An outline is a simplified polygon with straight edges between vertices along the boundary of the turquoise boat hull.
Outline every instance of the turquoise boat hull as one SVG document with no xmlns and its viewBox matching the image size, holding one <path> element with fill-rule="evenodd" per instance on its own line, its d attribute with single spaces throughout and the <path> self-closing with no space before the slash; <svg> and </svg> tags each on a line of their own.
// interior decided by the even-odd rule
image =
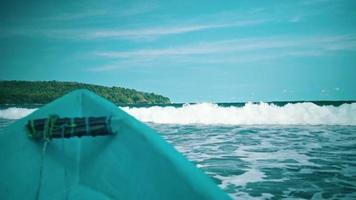
<svg viewBox="0 0 356 200">
<path fill-rule="evenodd" d="M 45 199 L 57 200 L 62 199 L 78 200 L 83 199 L 107 200 L 120 199 L 129 200 L 133 199 L 138 200 L 148 199 L 153 200 L 175 200 L 192 199 L 197 200 L 220 199 L 231 199 L 228 195 L 216 186 L 214 182 L 179 153 L 155 131 L 126 113 L 109 101 L 86 90 L 76 90 L 42 107 L 28 116 L 17 121 L 5 128 L 0 135 L 0 199 L 4 200 Z M 30 119 L 45 118 L 52 114 L 66 117 L 112 116 L 112 130 L 118 134 L 112 136 L 71 138 L 67 139 L 54 139 L 49 142 L 43 154 L 44 142 L 30 139 L 27 135 L 26 124 Z"/>
</svg>

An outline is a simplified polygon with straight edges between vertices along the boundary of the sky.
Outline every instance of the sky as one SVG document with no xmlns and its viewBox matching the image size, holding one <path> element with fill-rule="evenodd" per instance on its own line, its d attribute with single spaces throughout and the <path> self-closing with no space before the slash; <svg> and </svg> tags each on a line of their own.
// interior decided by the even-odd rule
<svg viewBox="0 0 356 200">
<path fill-rule="evenodd" d="M 172 102 L 230 102 L 263 101 L 319 100 L 356 100 L 356 1 L 334 0 L 256 1 L 244 0 L 222 1 L 193 1 L 189 0 L 163 1 L 44 1 L 8 1 L 0 0 L 0 80 L 53 80 L 82 82 L 102 85 L 127 87 L 142 91 L 152 92 L 169 97 Z"/>
</svg>

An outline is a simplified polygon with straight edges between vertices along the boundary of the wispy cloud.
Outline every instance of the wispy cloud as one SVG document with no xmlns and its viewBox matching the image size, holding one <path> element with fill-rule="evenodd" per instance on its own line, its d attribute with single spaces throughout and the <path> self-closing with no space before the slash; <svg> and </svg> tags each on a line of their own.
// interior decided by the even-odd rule
<svg viewBox="0 0 356 200">
<path fill-rule="evenodd" d="M 75 20 L 84 19 L 92 17 L 96 17 L 105 15 L 109 14 L 107 10 L 86 10 L 86 11 L 78 13 L 63 12 L 58 14 L 46 17 L 43 17 L 36 20 L 55 21 L 64 21 Z"/>
<path fill-rule="evenodd" d="M 86 20 L 90 20 L 94 18 L 97 20 L 98 17 L 104 17 L 112 19 L 132 17 L 135 16 L 148 13 L 154 11 L 161 6 L 156 2 L 150 1 L 152 2 L 141 2 L 131 3 L 127 5 L 121 5 L 123 4 L 118 2 L 112 3 L 106 2 L 102 3 L 94 2 L 87 2 L 86 4 L 79 6 L 78 10 L 74 12 L 69 10 L 57 8 L 53 8 L 46 12 L 50 14 L 39 16 L 34 16 L 26 18 L 19 18 L 19 19 L 31 21 L 39 21 L 37 22 L 47 21 L 52 23 L 56 23 L 58 21 L 65 21 Z"/>
<path fill-rule="evenodd" d="M 13 29 L 3 33 L 14 35 L 31 36 L 31 37 L 38 36 L 52 38 L 57 38 L 78 40 L 103 39 L 154 39 L 158 37 L 188 33 L 208 30 L 211 29 L 216 29 L 237 27 L 250 26 L 264 23 L 268 20 L 239 20 L 241 21 L 229 22 L 198 23 L 191 24 L 193 23 L 183 24 L 185 23 L 177 24 L 171 24 L 153 27 L 149 27 L 134 29 L 113 29 L 115 28 L 107 29 L 26 29 L 28 30 L 20 29 Z M 64 18 L 82 17 L 79 15 L 77 16 L 63 16 L 60 18 Z"/>
<path fill-rule="evenodd" d="M 87 19 L 93 17 L 109 17 L 114 19 L 120 17 L 130 17 L 147 13 L 151 12 L 158 8 L 159 8 L 159 4 L 150 2 L 151 3 L 143 2 L 139 2 L 141 3 L 132 4 L 125 7 L 119 8 L 115 8 L 118 6 L 108 6 L 104 8 L 90 9 L 85 9 L 84 7 L 84 11 L 80 12 L 72 13 L 74 12 L 60 12 L 57 14 L 51 16 L 45 17 L 40 18 L 40 19 L 50 21 L 63 21 L 72 20 Z M 95 7 L 95 5 L 91 5 L 91 7 Z"/>
<path fill-rule="evenodd" d="M 302 18 L 301 16 L 295 16 L 291 18 L 290 21 L 290 22 L 295 23 L 300 22 Z"/>
<path fill-rule="evenodd" d="M 149 38 L 168 35 L 179 34 L 201 31 L 211 29 L 238 27 L 254 25 L 262 23 L 267 20 L 245 20 L 247 21 L 242 21 L 226 23 L 208 23 L 196 24 L 180 25 L 156 27 L 147 28 L 132 30 L 98 30 L 91 32 L 86 33 L 82 35 L 83 40 L 84 39 L 111 38 Z"/>
<path fill-rule="evenodd" d="M 200 43 L 193 45 L 189 45 L 165 48 L 147 49 L 140 49 L 129 51 L 107 51 L 93 52 L 94 55 L 100 58 L 109 58 L 117 63 L 109 66 L 97 67 L 90 70 L 95 71 L 106 71 L 115 70 L 120 65 L 120 61 L 125 61 L 127 64 L 129 61 L 142 62 L 139 66 L 143 66 L 148 63 L 164 62 L 179 63 L 228 64 L 232 64 L 270 60 L 288 57 L 310 57 L 319 56 L 341 50 L 356 50 L 356 37 L 351 35 L 335 35 L 331 36 L 297 37 L 288 36 L 280 37 L 271 37 L 251 38 Z"/>
<path fill-rule="evenodd" d="M 153 3 L 153 1 L 149 1 L 151 2 L 142 2 L 138 4 L 137 3 L 126 8 L 121 10 L 114 10 L 115 14 L 118 16 L 124 17 L 128 17 L 132 16 L 139 15 L 151 12 L 159 8 L 161 6 L 157 3 Z"/>
<path fill-rule="evenodd" d="M 257 14 L 265 9 L 259 8 L 252 10 L 231 10 L 213 13 L 209 13 L 188 18 L 180 16 L 154 15 L 146 14 L 161 7 L 160 3 L 140 3 L 138 4 L 130 4 L 123 8 L 119 8 L 104 6 L 99 6 L 95 9 L 84 9 L 80 12 L 74 13 L 73 12 L 57 11 L 53 15 L 34 18 L 26 25 L 14 26 L 7 28 L 3 26 L 0 36 L 13 36 L 40 37 L 62 39 L 81 40 L 108 39 L 151 40 L 166 36 L 190 33 L 216 29 L 225 29 L 259 25 L 271 22 L 276 20 L 264 16 L 262 17 Z M 133 20 L 134 22 L 129 25 L 125 25 L 120 23 L 114 23 L 124 19 L 126 20 L 141 14 L 145 14 L 150 20 Z M 58 21 L 70 21 L 71 25 L 79 24 L 76 28 L 61 27 L 61 22 L 59 26 L 55 28 L 46 25 L 48 20 L 48 24 L 56 24 Z M 97 24 L 93 26 L 89 21 L 94 19 Z"/>
<path fill-rule="evenodd" d="M 251 38 L 210 42 L 200 43 L 193 45 L 188 45 L 168 48 L 146 49 L 142 49 L 131 51 L 113 51 L 95 52 L 94 54 L 101 57 L 118 58 L 132 58 L 139 57 L 152 58 L 166 56 L 202 55 L 205 54 L 228 53 L 233 52 L 241 52 L 271 49 L 293 48 L 292 54 L 302 54 L 295 48 L 306 48 L 304 52 L 308 52 L 308 55 L 323 51 L 342 50 L 356 49 L 356 37 L 348 35 L 338 35 L 340 36 L 308 37 L 271 37 Z"/>
</svg>

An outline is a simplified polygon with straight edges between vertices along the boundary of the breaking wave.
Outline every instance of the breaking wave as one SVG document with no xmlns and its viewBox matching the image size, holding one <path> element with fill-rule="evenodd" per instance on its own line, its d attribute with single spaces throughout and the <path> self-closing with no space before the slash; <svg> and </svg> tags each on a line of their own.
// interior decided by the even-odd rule
<svg viewBox="0 0 356 200">
<path fill-rule="evenodd" d="M 241 107 L 233 106 L 225 107 L 212 103 L 186 104 L 181 107 L 166 106 L 138 107 L 123 107 L 121 108 L 141 121 L 166 124 L 212 124 L 235 125 L 279 124 L 292 125 L 352 125 L 356 125 L 356 103 L 344 104 L 337 106 L 327 105 L 329 106 L 319 106 L 313 103 L 306 102 L 304 103 L 290 103 L 283 106 L 278 106 L 274 104 L 266 103 L 247 103 Z M 37 109 L 20 108 L 12 107 L 0 110 L 0 118 L 11 119 L 20 119 Z"/>
<path fill-rule="evenodd" d="M 13 107 L 9 107 L 11 108 L 1 109 L 0 112 L 0 118 L 9 119 L 18 119 L 28 115 L 29 114 L 36 110 L 36 109 L 21 108 Z"/>
<path fill-rule="evenodd" d="M 232 106 L 228 107 L 224 107 L 211 103 L 187 104 L 177 108 L 175 107 L 164 107 L 156 106 L 144 108 L 130 107 L 122 107 L 125 111 L 142 121 L 149 122 L 167 124 L 214 124 L 237 125 L 271 124 L 286 124 L 297 125 L 301 124 L 320 125 L 356 125 L 356 103 L 347 104 L 343 104 L 339 106 L 319 106 L 313 103 L 306 102 L 304 103 L 290 103 L 283 106 L 278 106 L 274 104 L 270 104 L 261 102 L 257 104 L 251 103 L 247 103 L 241 107 Z"/>
</svg>

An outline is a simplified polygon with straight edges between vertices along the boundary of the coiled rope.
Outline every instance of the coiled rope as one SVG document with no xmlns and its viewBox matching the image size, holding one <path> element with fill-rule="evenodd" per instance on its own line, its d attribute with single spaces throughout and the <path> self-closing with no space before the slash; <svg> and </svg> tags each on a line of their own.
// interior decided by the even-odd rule
<svg viewBox="0 0 356 200">
<path fill-rule="evenodd" d="M 52 134 L 56 121 L 60 118 L 56 115 L 50 115 L 48 119 L 45 124 L 43 134 L 43 144 L 42 151 L 40 159 L 40 162 L 39 179 L 36 194 L 36 200 L 39 200 L 42 186 L 43 178 L 44 160 L 48 143 L 49 143 L 52 138 Z M 68 199 L 67 184 L 66 185 L 67 175 L 67 170 L 65 166 L 64 168 L 64 179 L 65 186 L 64 184 L 65 195 L 65 199 Z M 62 138 L 62 150 L 64 151 L 65 146 L 64 143 L 64 133 L 66 125 L 62 125 L 60 128 L 61 128 Z"/>
</svg>

